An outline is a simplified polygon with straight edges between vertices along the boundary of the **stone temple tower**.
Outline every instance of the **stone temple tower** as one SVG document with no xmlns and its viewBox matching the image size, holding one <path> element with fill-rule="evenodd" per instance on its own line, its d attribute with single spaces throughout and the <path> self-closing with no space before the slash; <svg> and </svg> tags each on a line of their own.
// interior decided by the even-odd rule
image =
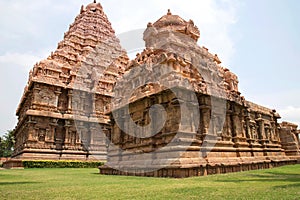
<svg viewBox="0 0 300 200">
<path fill-rule="evenodd" d="M 258 169 L 273 167 L 298 162 L 295 158 L 287 156 L 284 149 L 288 144 L 282 145 L 280 139 L 281 130 L 280 125 L 277 121 L 280 117 L 276 111 L 245 100 L 238 89 L 238 79 L 236 75 L 221 65 L 221 61 L 216 54 L 211 54 L 207 48 L 198 46 L 200 32 L 192 20 L 187 21 L 169 12 L 154 23 L 149 23 L 144 33 L 145 48 L 128 66 L 122 78 L 117 81 L 115 89 L 115 99 L 112 103 L 111 120 L 112 127 L 109 133 L 110 142 L 108 146 L 108 161 L 105 166 L 100 167 L 100 174 L 136 175 L 141 176 L 170 177 L 184 177 Z M 290 147 L 295 150 L 290 153 L 296 156 L 299 151 L 294 142 Z M 285 131 L 291 131 L 287 127 Z"/>
<path fill-rule="evenodd" d="M 127 54 L 122 48 L 108 19 L 99 3 L 94 2 L 86 6 L 82 6 L 79 14 L 54 52 L 46 59 L 36 64 L 30 72 L 29 79 L 17 111 L 19 120 L 14 132 L 16 141 L 13 157 L 17 161 L 29 159 L 57 160 L 62 159 L 107 161 L 105 165 L 100 167 L 100 174 L 110 174 L 167 177 L 185 177 L 268 168 L 300 162 L 300 148 L 297 125 L 287 122 L 281 123 L 277 122 L 280 117 L 276 110 L 267 108 L 248 101 L 242 96 L 238 88 L 238 77 L 222 65 L 217 55 L 210 53 L 206 47 L 199 47 L 200 31 L 191 19 L 187 21 L 169 11 L 154 23 L 149 23 L 144 33 L 145 49 L 136 55 L 135 59 L 129 61 Z"/>
<path fill-rule="evenodd" d="M 15 132 L 16 142 L 13 158 L 22 159 L 54 159 L 105 160 L 107 150 L 104 132 L 108 130 L 109 126 L 108 124 L 109 118 L 104 114 L 109 107 L 108 103 L 112 95 L 112 88 L 115 81 L 123 72 L 128 60 L 126 52 L 122 49 L 113 29 L 100 4 L 95 2 L 86 6 L 82 6 L 79 14 L 76 18 L 74 23 L 70 25 L 69 30 L 64 34 L 64 38 L 58 45 L 57 49 L 46 59 L 36 64 L 30 72 L 28 82 L 17 110 L 18 122 Z"/>
</svg>

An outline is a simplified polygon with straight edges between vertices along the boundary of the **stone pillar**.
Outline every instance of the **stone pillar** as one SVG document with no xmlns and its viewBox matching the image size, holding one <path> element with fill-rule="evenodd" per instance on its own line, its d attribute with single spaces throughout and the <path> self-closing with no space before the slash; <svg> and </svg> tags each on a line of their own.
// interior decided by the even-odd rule
<svg viewBox="0 0 300 200">
<path fill-rule="evenodd" d="M 67 148 L 70 144 L 71 140 L 70 136 L 71 138 L 70 132 L 71 122 L 69 120 L 65 120 L 65 127 L 64 125 L 65 129 L 65 139 L 64 144 Z"/>
<path fill-rule="evenodd" d="M 81 145 L 82 141 L 81 141 L 83 130 L 82 131 L 83 127 L 82 123 L 81 121 L 77 128 L 76 137 L 76 145 Z"/>
<path fill-rule="evenodd" d="M 242 123 L 241 118 L 240 107 L 239 109 L 236 105 L 232 114 L 233 126 L 233 137 L 239 138 L 243 137 L 242 128 Z"/>
<path fill-rule="evenodd" d="M 68 90 L 68 108 L 67 112 L 70 113 L 72 112 L 72 101 L 73 91 L 72 90 Z"/>
<path fill-rule="evenodd" d="M 241 123 L 242 127 L 241 125 L 242 131 L 242 136 L 243 138 L 247 138 L 247 134 L 246 136 L 247 131 L 248 127 L 247 129 L 247 124 L 245 118 L 245 116 L 243 115 L 241 115 Z"/>
<path fill-rule="evenodd" d="M 259 113 L 257 120 L 256 118 L 256 122 L 258 123 L 258 132 L 259 140 L 262 145 L 264 145 L 266 140 L 264 130 L 264 118 L 263 120 L 261 116 Z"/>
<path fill-rule="evenodd" d="M 245 117 L 246 134 L 246 138 L 248 143 L 251 144 L 253 144 L 255 141 L 255 139 L 253 135 L 253 130 L 252 126 L 254 126 L 254 124 L 251 124 L 251 121 L 250 114 L 247 110 L 247 113 Z M 255 131 L 255 128 L 254 129 Z"/>
<path fill-rule="evenodd" d="M 92 116 L 95 117 L 97 116 L 96 105 L 96 101 L 97 95 L 96 94 L 92 94 Z"/>
<path fill-rule="evenodd" d="M 84 113 L 85 107 L 84 109 L 86 98 L 86 93 L 85 92 L 81 92 L 80 97 L 80 108 L 79 106 L 80 113 L 84 114 Z"/>
<path fill-rule="evenodd" d="M 232 122 L 231 117 L 232 111 L 229 110 L 228 112 L 227 110 L 225 124 L 224 128 L 224 132 L 222 138 L 223 136 L 223 141 L 232 141 Z"/>
<path fill-rule="evenodd" d="M 233 123 L 233 133 L 234 139 L 233 137 L 234 145 L 237 149 L 236 148 L 237 156 L 240 157 L 246 157 L 250 156 L 251 153 L 249 148 L 249 144 L 247 141 L 244 128 L 245 124 L 245 121 L 243 111 L 243 107 L 242 109 L 239 105 L 235 105 L 234 110 L 232 115 Z"/>
<path fill-rule="evenodd" d="M 37 83 L 36 83 L 34 88 L 33 89 L 33 96 L 32 94 L 33 99 L 32 100 L 33 104 L 39 103 L 37 101 L 37 95 L 41 90 L 40 85 Z"/>
<path fill-rule="evenodd" d="M 269 124 L 264 123 L 264 132 L 266 143 L 269 143 L 272 139 L 271 129 L 271 125 Z"/>
<path fill-rule="evenodd" d="M 28 123 L 28 133 L 27 140 L 30 141 L 35 141 L 35 135 L 34 130 L 35 132 L 34 127 L 36 123 L 37 123 L 34 118 L 35 117 L 29 116 L 29 119 L 27 125 Z"/>
<path fill-rule="evenodd" d="M 55 130 L 58 125 L 58 119 L 52 119 L 52 122 L 50 124 L 51 128 L 52 126 L 49 140 L 54 143 Z"/>
<path fill-rule="evenodd" d="M 93 126 L 91 127 L 90 128 L 90 145 L 94 145 L 94 138 L 96 135 L 96 131 L 97 129 Z"/>
<path fill-rule="evenodd" d="M 211 114 L 210 115 L 211 110 L 209 106 L 202 105 L 204 106 L 200 106 L 200 110 L 201 114 L 202 122 L 201 124 L 203 125 L 202 130 L 202 135 L 207 135 L 209 131 L 210 120 Z"/>
<path fill-rule="evenodd" d="M 270 127 L 271 141 L 273 143 L 278 143 L 278 138 L 276 136 L 276 125 L 275 121 L 271 121 L 270 123 Z"/>
<path fill-rule="evenodd" d="M 62 92 L 61 93 L 61 88 L 57 88 L 55 91 L 55 104 L 56 106 L 55 111 L 58 111 L 59 105 L 59 97 Z"/>
</svg>

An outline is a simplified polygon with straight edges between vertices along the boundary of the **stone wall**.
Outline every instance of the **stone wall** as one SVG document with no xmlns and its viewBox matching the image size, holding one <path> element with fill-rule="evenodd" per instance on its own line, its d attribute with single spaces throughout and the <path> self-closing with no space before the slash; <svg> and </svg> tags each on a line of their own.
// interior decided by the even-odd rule
<svg viewBox="0 0 300 200">
<path fill-rule="evenodd" d="M 297 130 L 297 128 L 298 126 L 294 124 L 286 122 L 284 122 L 280 124 L 280 138 L 282 146 L 285 151 L 286 155 L 291 156 L 300 156 L 300 149 L 299 136 L 298 138 L 299 133 Z"/>
<path fill-rule="evenodd" d="M 108 151 L 108 163 L 100 168 L 100 174 L 140 175 L 145 176 L 172 177 L 183 177 L 257 169 L 261 169 L 296 163 L 297 159 L 288 157 L 280 141 L 280 134 L 283 130 L 278 122 L 279 116 L 275 111 L 245 100 L 238 90 L 238 79 L 236 75 L 226 68 L 222 66 L 219 57 L 210 53 L 207 48 L 198 46 L 197 42 L 200 37 L 200 32 L 192 20 L 186 21 L 169 11 L 155 23 L 149 23 L 144 33 L 146 48 L 143 52 L 137 54 L 136 58 L 129 64 L 124 75 L 116 82 L 114 98 L 112 102 L 111 118 L 112 128 L 107 136 L 110 141 Z M 284 147 L 288 148 L 286 143 Z"/>
<path fill-rule="evenodd" d="M 13 157 L 19 159 L 39 159 L 106 160 L 108 151 L 108 164 L 100 169 L 102 174 L 120 174 L 133 175 L 182 177 L 239 171 L 254 169 L 260 169 L 294 163 L 299 155 L 299 143 L 297 127 L 288 123 L 278 124 L 279 115 L 275 111 L 245 100 L 238 89 L 239 77 L 222 65 L 218 55 L 210 53 L 207 48 L 198 46 L 200 32 L 192 20 L 187 21 L 169 11 L 155 23 L 149 23 L 144 33 L 146 48 L 130 62 L 126 52 L 122 48 L 100 3 L 92 3 L 80 9 L 80 13 L 64 35 L 56 50 L 50 54 L 48 58 L 36 64 L 30 72 L 28 82 L 17 110 L 18 122 L 15 131 L 16 143 Z"/>
<path fill-rule="evenodd" d="M 117 110 L 111 118 L 112 122 L 112 130 L 107 136 L 111 142 L 108 152 L 108 161 L 106 166 L 100 168 L 100 173 L 105 174 L 109 174 L 153 176 L 160 176 L 183 177 L 198 175 L 233 172 L 255 169 L 260 169 L 296 163 L 297 161 L 286 156 L 284 151 L 281 147 L 279 135 L 279 125 L 277 121 L 278 116 L 275 111 L 269 110 L 249 102 L 246 102 L 244 106 L 228 100 L 226 106 L 226 118 L 221 131 L 218 131 L 218 126 L 211 123 L 212 112 L 211 105 L 211 97 L 198 93 L 199 111 L 200 115 L 198 120 L 199 126 L 195 130 L 195 125 L 186 119 L 187 124 L 181 121 L 182 117 L 189 118 L 185 113 L 181 113 L 180 106 L 181 99 L 177 99 L 173 92 L 174 88 L 172 90 L 168 90 L 157 93 L 133 102 L 129 106 L 129 110 L 131 118 L 136 125 L 144 127 L 150 124 L 155 124 L 156 126 L 150 128 L 154 129 L 158 126 L 153 120 L 163 121 L 162 116 L 157 113 L 152 114 L 150 119 L 149 114 L 151 106 L 159 104 L 162 105 L 166 113 L 166 118 L 163 128 L 157 132 L 154 136 L 143 138 L 143 132 L 133 126 L 127 127 L 130 123 L 128 118 L 124 118 L 126 111 L 126 107 Z M 146 127 L 145 131 L 149 131 Z M 211 133 L 209 129 L 213 130 Z M 192 112 L 193 108 L 189 111 Z"/>
</svg>

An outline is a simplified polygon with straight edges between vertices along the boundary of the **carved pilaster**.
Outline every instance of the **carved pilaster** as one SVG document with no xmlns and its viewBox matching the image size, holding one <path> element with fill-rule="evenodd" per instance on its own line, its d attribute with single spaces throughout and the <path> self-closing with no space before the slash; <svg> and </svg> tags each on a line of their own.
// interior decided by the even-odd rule
<svg viewBox="0 0 300 200">
<path fill-rule="evenodd" d="M 246 137 L 247 141 L 249 144 L 253 144 L 257 138 L 254 135 L 254 130 L 256 133 L 255 120 L 253 124 L 253 120 L 252 122 L 251 119 L 249 111 L 246 111 L 245 121 L 246 131 Z"/>
<path fill-rule="evenodd" d="M 70 140 L 71 140 L 70 136 L 71 137 L 70 133 L 70 129 L 72 126 L 72 125 L 71 121 L 67 120 L 65 120 L 65 127 L 64 125 L 65 129 L 65 140 L 64 142 L 66 146 L 70 145 Z"/>
<path fill-rule="evenodd" d="M 37 82 L 34 86 L 32 94 L 32 106 L 31 104 L 30 109 L 36 109 L 36 105 L 38 102 L 37 94 L 38 96 L 38 94 L 41 90 L 40 86 Z"/>
<path fill-rule="evenodd" d="M 72 90 L 68 90 L 68 108 L 67 113 L 72 113 L 72 105 L 73 91 Z"/>
<path fill-rule="evenodd" d="M 58 111 L 59 105 L 59 97 L 62 92 L 61 93 L 61 88 L 56 88 L 55 93 L 54 91 L 55 95 L 55 104 L 56 106 L 55 110 Z"/>
<path fill-rule="evenodd" d="M 222 139 L 224 141 L 231 141 L 232 139 L 232 122 L 231 117 L 232 111 L 230 110 L 228 110 L 226 114 L 226 118 L 223 132 Z"/>
<path fill-rule="evenodd" d="M 211 110 L 209 106 L 202 105 L 204 106 L 200 106 L 200 110 L 202 122 L 201 124 L 203 125 L 202 130 L 202 135 L 207 135 L 209 131 L 210 120 L 211 114 Z"/>
<path fill-rule="evenodd" d="M 239 120 L 238 113 L 234 112 L 232 115 L 233 127 L 232 131 L 233 130 L 232 136 L 235 138 L 239 136 L 240 124 Z"/>
<path fill-rule="evenodd" d="M 242 108 L 236 105 L 234 108 L 232 115 L 233 125 L 233 140 L 235 144 L 235 147 L 248 147 L 249 145 L 249 143 L 247 141 L 244 128 L 245 124 L 245 122 Z"/>
<path fill-rule="evenodd" d="M 257 131 L 258 129 L 258 134 L 259 140 L 262 145 L 264 145 L 266 140 L 265 136 L 264 123 L 264 118 L 263 120 L 261 114 L 258 114 L 258 118 L 254 121 L 256 121 L 258 125 Z"/>
<path fill-rule="evenodd" d="M 58 119 L 52 119 L 51 123 L 50 124 L 51 127 L 48 135 L 46 138 L 46 142 L 53 143 L 56 141 L 54 140 L 56 127 L 58 126 Z"/>
<path fill-rule="evenodd" d="M 276 125 L 275 121 L 271 121 L 270 124 L 270 131 L 271 139 L 272 143 L 277 143 L 278 141 L 278 139 L 276 135 Z"/>
<path fill-rule="evenodd" d="M 81 92 L 80 97 L 80 101 L 79 105 L 80 103 L 79 109 L 81 114 L 82 113 L 83 115 L 83 113 L 85 109 L 85 107 L 86 97 L 87 99 L 86 94 L 85 92 Z"/>
<path fill-rule="evenodd" d="M 97 115 L 96 106 L 97 108 L 96 104 L 96 100 L 97 98 L 96 94 L 92 94 L 92 103 L 91 101 L 92 105 L 92 115 L 90 116 L 96 117 Z"/>
</svg>

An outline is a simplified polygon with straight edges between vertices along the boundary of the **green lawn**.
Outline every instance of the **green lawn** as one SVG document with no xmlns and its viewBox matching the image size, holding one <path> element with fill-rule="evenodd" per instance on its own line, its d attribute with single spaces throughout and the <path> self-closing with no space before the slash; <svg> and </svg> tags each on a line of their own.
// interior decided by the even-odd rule
<svg viewBox="0 0 300 200">
<path fill-rule="evenodd" d="M 228 174 L 182 179 L 152 178 L 116 176 L 104 176 L 99 174 L 97 169 L 36 169 L 14 170 L 0 170 L 0 199 L 101 199 L 300 199 L 300 165 L 295 165 L 265 170 Z"/>
</svg>

